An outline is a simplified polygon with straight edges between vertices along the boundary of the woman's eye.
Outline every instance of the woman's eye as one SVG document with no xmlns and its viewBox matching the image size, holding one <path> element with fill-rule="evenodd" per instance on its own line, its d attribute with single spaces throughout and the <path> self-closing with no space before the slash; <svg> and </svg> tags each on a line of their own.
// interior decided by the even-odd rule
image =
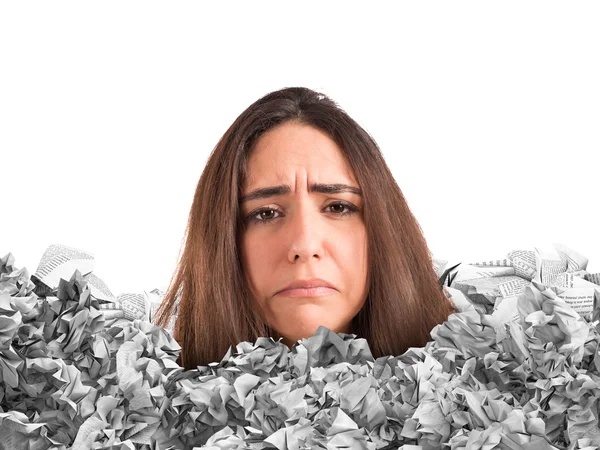
<svg viewBox="0 0 600 450">
<path fill-rule="evenodd" d="M 264 224 L 272 222 L 279 218 L 281 213 L 277 208 L 262 208 L 248 215 L 247 219 L 255 223 L 262 223 Z M 325 207 L 326 212 L 330 212 L 341 217 L 350 216 L 359 210 L 359 208 L 349 203 L 343 202 L 334 202 Z"/>
</svg>

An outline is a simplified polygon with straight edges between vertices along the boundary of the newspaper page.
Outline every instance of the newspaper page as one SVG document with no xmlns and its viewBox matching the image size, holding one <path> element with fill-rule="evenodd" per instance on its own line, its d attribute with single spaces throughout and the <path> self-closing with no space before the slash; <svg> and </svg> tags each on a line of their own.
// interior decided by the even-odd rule
<svg viewBox="0 0 600 450">
<path fill-rule="evenodd" d="M 457 274 L 453 281 L 458 282 L 467 280 L 496 277 L 501 276 L 510 276 L 515 274 L 515 269 L 511 266 L 490 266 L 484 267 L 471 264 L 466 264 L 461 266 L 460 270 Z"/>
<path fill-rule="evenodd" d="M 68 282 L 77 269 L 85 280 L 89 283 L 91 294 L 94 298 L 107 302 L 114 302 L 115 298 L 108 288 L 105 283 L 92 273 L 95 263 L 93 254 L 78 249 L 63 245 L 53 244 L 48 247 L 44 253 L 34 275 L 38 279 L 52 290 L 57 288 L 61 278 Z"/>
<path fill-rule="evenodd" d="M 589 321 L 591 320 L 591 316 L 594 308 L 594 299 L 596 291 L 600 292 L 600 289 L 592 288 L 573 288 L 567 289 L 557 296 L 561 298 L 572 308 Z"/>
<path fill-rule="evenodd" d="M 469 263 L 469 265 L 473 266 L 488 267 L 512 267 L 512 261 L 508 258 L 504 258 L 506 259 L 487 261 L 473 263 Z"/>
<path fill-rule="evenodd" d="M 157 288 L 150 292 L 136 293 L 123 293 L 115 297 L 105 283 L 92 272 L 95 264 L 94 257 L 92 253 L 60 244 L 54 244 L 49 246 L 43 255 L 34 276 L 49 288 L 45 292 L 50 292 L 58 287 L 61 278 L 69 281 L 77 269 L 88 283 L 91 295 L 99 301 L 99 306 L 103 313 L 108 327 L 118 320 L 141 320 L 151 322 L 154 313 L 163 300 L 165 291 Z"/>
<path fill-rule="evenodd" d="M 595 296 L 600 295 L 600 286 L 589 281 L 582 277 L 576 276 L 572 276 L 568 282 L 556 287 L 563 288 L 558 290 L 557 296 L 561 298 L 575 310 L 589 321 L 591 318 L 595 305 Z"/>
<path fill-rule="evenodd" d="M 535 281 L 548 286 L 552 284 L 558 275 L 567 271 L 567 261 L 561 258 L 558 254 L 541 249 L 535 247 L 536 269 L 536 274 L 534 278 Z"/>
<path fill-rule="evenodd" d="M 567 272 L 575 272 L 585 270 L 589 261 L 586 257 L 573 250 L 562 244 L 558 243 L 553 243 L 554 248 L 556 249 L 562 259 L 566 260 L 567 264 Z"/>
<path fill-rule="evenodd" d="M 500 276 L 480 278 L 464 280 L 454 283 L 454 287 L 459 290 L 469 298 L 473 303 L 485 306 L 485 314 L 491 314 L 498 306 L 503 299 L 517 295 L 521 293 L 530 282 L 515 275 L 509 275 L 507 276 Z M 475 309 L 484 310 L 476 307 Z"/>
<path fill-rule="evenodd" d="M 519 319 L 517 304 L 519 297 L 531 282 L 535 281 L 553 289 L 557 295 L 582 316 L 589 319 L 594 309 L 595 298 L 600 296 L 600 274 L 590 274 L 586 271 L 588 259 L 565 245 L 554 243 L 554 252 L 537 248 L 532 251 L 519 249 L 509 252 L 506 258 L 501 259 L 464 264 L 459 267 L 454 275 L 453 280 L 449 285 L 459 291 L 482 314 L 491 314 L 498 324 Z"/>
<path fill-rule="evenodd" d="M 525 250 L 514 250 L 508 253 L 508 258 L 511 260 L 512 264 L 515 269 L 515 274 L 527 280 L 531 281 L 535 275 L 536 271 L 536 262 L 535 255 L 533 251 Z"/>
<path fill-rule="evenodd" d="M 589 273 L 587 274 L 585 274 L 584 279 L 593 283 L 600 286 L 600 273 L 592 273 L 594 274 Z"/>
</svg>

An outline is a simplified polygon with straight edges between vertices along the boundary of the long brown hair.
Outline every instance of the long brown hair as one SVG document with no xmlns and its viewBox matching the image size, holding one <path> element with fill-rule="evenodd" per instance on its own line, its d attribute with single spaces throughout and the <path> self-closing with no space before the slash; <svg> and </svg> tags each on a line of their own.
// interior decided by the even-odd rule
<svg viewBox="0 0 600 450">
<path fill-rule="evenodd" d="M 304 87 L 291 87 L 269 93 L 252 104 L 238 117 L 221 138 L 211 153 L 197 185 L 177 266 L 154 322 L 164 328 L 176 313 L 173 335 L 182 348 L 178 363 L 187 370 L 220 361 L 230 347 L 244 341 L 255 342 L 257 338 L 274 335 L 251 298 L 239 255 L 239 242 L 244 223 L 239 211 L 239 199 L 247 174 L 247 157 L 257 139 L 268 130 L 287 121 L 308 125 L 323 131 L 339 146 L 355 174 L 364 198 L 364 218 L 368 241 L 367 298 L 363 307 L 352 321 L 352 333 L 367 340 L 373 357 L 402 355 L 409 347 L 422 347 L 431 339 L 430 332 L 434 326 L 444 322 L 455 309 L 438 282 L 430 253 L 421 228 L 408 206 L 374 139 L 339 106 L 325 95 Z"/>
</svg>

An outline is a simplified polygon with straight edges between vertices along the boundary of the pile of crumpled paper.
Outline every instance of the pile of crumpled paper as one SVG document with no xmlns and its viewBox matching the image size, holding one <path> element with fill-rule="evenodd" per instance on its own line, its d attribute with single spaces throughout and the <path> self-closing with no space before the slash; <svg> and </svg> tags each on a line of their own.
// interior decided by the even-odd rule
<svg viewBox="0 0 600 450">
<path fill-rule="evenodd" d="M 0 449 L 135 449 L 243 449 L 258 448 L 297 449 L 320 448 L 393 449 L 598 449 L 600 445 L 599 411 L 600 385 L 599 323 L 600 275 L 586 272 L 587 257 L 556 243 L 553 250 L 514 250 L 503 259 L 470 264 L 433 260 L 440 282 L 459 310 L 431 331 L 431 341 L 425 346 L 374 360 L 365 339 L 320 327 L 314 335 L 295 344 L 291 350 L 269 337 L 237 344 L 219 361 L 186 372 L 176 363 L 180 350 L 170 331 L 152 324 L 152 315 L 164 292 L 157 289 L 150 293 L 114 295 L 93 272 L 93 257 L 87 252 L 60 245 L 49 246 L 34 275 L 15 267 L 11 252 L 0 260 Z"/>
</svg>

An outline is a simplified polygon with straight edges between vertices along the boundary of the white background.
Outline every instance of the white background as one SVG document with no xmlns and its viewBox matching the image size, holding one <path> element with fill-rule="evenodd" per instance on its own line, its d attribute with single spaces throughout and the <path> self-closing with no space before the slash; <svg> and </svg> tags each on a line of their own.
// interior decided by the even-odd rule
<svg viewBox="0 0 600 450">
<path fill-rule="evenodd" d="M 598 2 L 509 1 L 413 2 L 202 2 L 106 1 L 31 2 L 0 3 L 0 257 L 12 252 L 18 267 L 27 267 L 32 274 L 48 244 L 59 243 L 94 253 L 97 274 L 115 294 L 167 287 L 177 260 L 196 184 L 209 154 L 227 128 L 247 106 L 270 91 L 291 86 L 306 86 L 329 95 L 376 139 L 436 258 L 467 262 L 501 258 L 514 249 L 551 248 L 552 242 L 560 242 L 589 257 L 588 271 L 600 271 L 599 207 L 600 91 L 600 6 Z"/>
</svg>

